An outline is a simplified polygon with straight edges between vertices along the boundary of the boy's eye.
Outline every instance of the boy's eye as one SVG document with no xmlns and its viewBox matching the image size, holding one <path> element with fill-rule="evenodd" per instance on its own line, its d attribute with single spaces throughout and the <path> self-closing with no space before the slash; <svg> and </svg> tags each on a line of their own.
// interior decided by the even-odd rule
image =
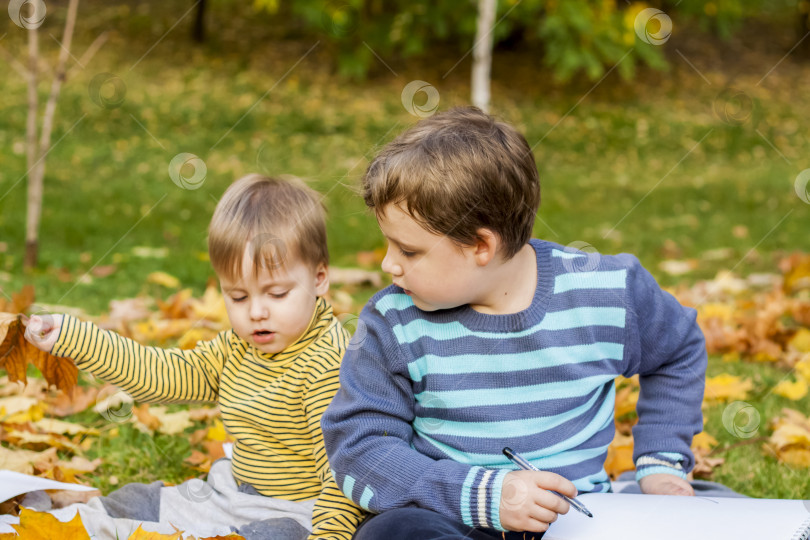
<svg viewBox="0 0 810 540">
<path fill-rule="evenodd" d="M 244 296 L 240 296 L 242 297 L 232 298 L 231 299 L 232 301 L 236 303 L 238 303 L 243 301 L 248 297 Z"/>
<path fill-rule="evenodd" d="M 406 251 L 400 248 L 400 252 L 404 257 L 409 258 L 410 258 L 416 255 L 416 252 Z"/>
<path fill-rule="evenodd" d="M 282 293 L 272 293 L 269 295 L 273 298 L 280 299 L 286 297 L 289 291 L 286 291 Z"/>
</svg>

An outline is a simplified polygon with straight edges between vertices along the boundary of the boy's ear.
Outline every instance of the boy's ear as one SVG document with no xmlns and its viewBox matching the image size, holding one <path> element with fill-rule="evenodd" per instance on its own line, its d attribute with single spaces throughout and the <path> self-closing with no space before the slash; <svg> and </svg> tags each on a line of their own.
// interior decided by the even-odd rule
<svg viewBox="0 0 810 540">
<path fill-rule="evenodd" d="M 489 229 L 481 228 L 476 231 L 478 237 L 474 246 L 474 250 L 473 255 L 478 266 L 485 266 L 491 262 L 496 256 L 500 247 L 500 237 L 494 232 Z"/>
<path fill-rule="evenodd" d="M 328 266 L 320 262 L 315 271 L 315 290 L 317 296 L 323 296 L 328 292 L 330 284 L 329 279 Z"/>
</svg>

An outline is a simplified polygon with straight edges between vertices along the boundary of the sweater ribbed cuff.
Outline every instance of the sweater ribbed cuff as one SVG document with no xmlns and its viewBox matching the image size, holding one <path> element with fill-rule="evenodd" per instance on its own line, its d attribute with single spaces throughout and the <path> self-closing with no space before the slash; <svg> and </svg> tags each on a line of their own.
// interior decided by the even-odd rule
<svg viewBox="0 0 810 540">
<path fill-rule="evenodd" d="M 687 476 L 682 464 L 686 459 L 682 454 L 670 452 L 657 452 L 641 456 L 636 461 L 636 482 L 648 475 L 661 473 L 674 475 L 683 479 Z"/>
<path fill-rule="evenodd" d="M 494 470 L 475 466 L 470 469 L 462 487 L 460 505 L 463 523 L 471 527 L 478 527 L 491 528 L 501 531 L 505 531 L 500 522 L 499 513 L 502 485 L 508 470 Z"/>
<path fill-rule="evenodd" d="M 77 333 L 83 330 L 81 321 L 75 317 L 64 313 L 59 335 L 53 346 L 51 353 L 55 356 L 67 357 L 76 360 L 75 356 L 81 351 L 74 346 L 71 346 L 71 342 L 75 339 Z"/>
</svg>

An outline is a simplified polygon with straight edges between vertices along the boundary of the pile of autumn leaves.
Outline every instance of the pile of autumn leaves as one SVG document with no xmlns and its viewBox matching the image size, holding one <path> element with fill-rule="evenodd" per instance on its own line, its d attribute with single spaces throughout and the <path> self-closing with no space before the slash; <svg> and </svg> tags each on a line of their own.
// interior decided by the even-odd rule
<svg viewBox="0 0 810 540">
<path fill-rule="evenodd" d="M 724 407 L 723 427 L 741 441 L 771 432 L 762 446 L 763 453 L 786 465 L 810 468 L 810 419 L 798 410 L 785 407 L 777 418 L 760 418 L 759 402 L 752 397 L 773 394 L 795 402 L 807 396 L 810 385 L 810 255 L 796 253 L 779 261 L 780 274 L 753 274 L 744 279 L 722 271 L 712 280 L 670 290 L 682 304 L 697 309 L 698 322 L 705 336 L 708 354 L 722 357 L 723 362 L 763 362 L 781 369 L 785 376 L 772 388 L 757 388 L 753 380 L 726 373 L 707 378 L 703 401 L 704 409 L 719 404 Z M 622 471 L 633 470 L 631 429 L 636 420 L 635 407 L 638 396 L 638 380 L 617 380 L 616 415 L 616 435 L 609 449 L 606 469 L 614 480 Z M 694 438 L 692 448 L 697 459 L 693 475 L 697 478 L 710 478 L 713 469 L 723 463 L 723 458 L 713 457 L 719 441 L 705 430 Z"/>
<path fill-rule="evenodd" d="M 146 432 L 187 433 L 197 426 L 189 438 L 198 448 L 185 460 L 203 474 L 222 453 L 222 443 L 228 439 L 214 407 L 168 413 L 163 407 L 133 404 L 127 395 L 108 385 L 77 386 L 75 369 L 69 361 L 41 353 L 22 340 L 22 313 L 32 312 L 33 290 L 25 289 L 6 302 L 0 301 L 0 366 L 7 374 L 0 382 L 0 468 L 70 482 L 88 483 L 87 477 L 101 462 L 82 457 L 100 431 L 59 419 L 92 407 L 108 420 L 101 429 L 115 430 L 120 422 L 131 422 Z M 767 362 L 784 369 L 785 378 L 772 389 L 756 388 L 753 381 L 725 373 L 706 380 L 704 407 L 722 404 L 733 412 L 757 404 L 745 402 L 757 393 L 770 392 L 795 401 L 806 396 L 810 382 L 810 255 L 795 254 L 780 261 L 778 274 L 757 274 L 742 278 L 722 272 L 715 279 L 671 290 L 682 304 L 696 308 L 710 355 L 721 355 L 724 361 Z M 202 296 L 195 299 L 190 289 L 179 290 L 164 301 L 144 297 L 110 302 L 110 312 L 93 322 L 146 344 L 191 348 L 200 340 L 210 339 L 229 325 L 224 303 L 216 284 L 210 283 Z M 756 427 L 760 434 L 770 433 L 762 451 L 791 466 L 810 467 L 810 419 L 797 410 L 784 409 L 778 418 L 765 419 Z M 612 478 L 632 468 L 632 430 L 639 385 L 635 378 L 616 380 L 616 436 L 610 447 L 605 468 Z M 697 460 L 694 476 L 707 478 L 724 460 L 714 456 L 718 441 L 706 431 L 695 438 L 693 445 Z M 347 314 L 357 309 L 347 291 L 338 289 L 331 298 L 338 314 Z M 18 531 L 30 531 L 24 527 L 46 526 L 50 517 L 25 510 Z M 176 279 L 164 273 L 153 273 L 147 280 L 169 288 L 180 288 Z M 140 531 L 129 538 L 182 538 L 182 532 L 168 536 Z M 27 363 L 35 364 L 44 377 L 26 381 Z M 725 429 L 735 429 L 736 422 L 746 422 L 731 415 Z M 39 538 L 33 533 L 24 533 L 22 537 Z M 0 512 L 14 510 L 0 507 Z"/>
</svg>

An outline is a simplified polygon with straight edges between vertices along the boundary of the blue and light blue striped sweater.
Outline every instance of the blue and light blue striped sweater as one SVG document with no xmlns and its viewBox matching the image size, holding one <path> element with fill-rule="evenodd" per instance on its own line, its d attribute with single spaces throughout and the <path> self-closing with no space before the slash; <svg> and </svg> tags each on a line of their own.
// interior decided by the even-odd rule
<svg viewBox="0 0 810 540">
<path fill-rule="evenodd" d="M 399 287 L 391 286 L 377 293 L 362 311 L 358 328 L 340 366 L 340 389 L 322 419 L 326 447 L 335 480 L 349 498 L 373 513 L 411 505 L 432 509 L 470 526 L 502 529 L 499 518 L 500 493 L 504 476 L 515 468 L 500 451 L 508 445 L 539 468 L 570 478 L 580 492 L 608 491 L 610 483 L 603 466 L 614 431 L 614 378 L 640 374 L 639 420 L 634 430 L 637 477 L 662 471 L 683 477 L 692 467 L 691 438 L 702 429 L 701 407 L 706 363 L 705 343 L 693 309 L 685 308 L 660 287 L 634 256 L 573 253 L 551 242 L 531 240 L 537 254 L 538 285 L 530 308 L 508 315 L 481 314 L 466 306 L 432 312 L 421 311 Z"/>
</svg>

